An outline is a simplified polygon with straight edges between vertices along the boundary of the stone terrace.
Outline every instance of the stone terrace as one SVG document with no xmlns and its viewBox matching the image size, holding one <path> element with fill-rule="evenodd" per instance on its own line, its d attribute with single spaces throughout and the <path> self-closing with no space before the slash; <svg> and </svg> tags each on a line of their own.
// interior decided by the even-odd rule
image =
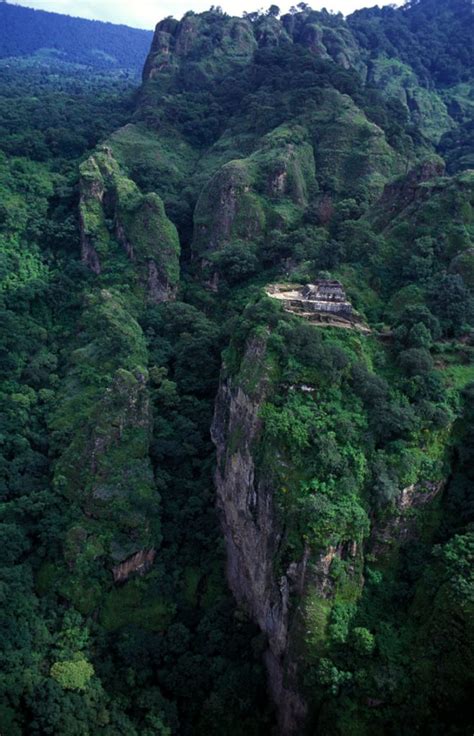
<svg viewBox="0 0 474 736">
<path fill-rule="evenodd" d="M 309 284 L 302 285 L 294 284 L 269 284 L 265 290 L 267 295 L 284 302 L 284 308 L 288 311 L 303 317 L 319 326 L 325 325 L 357 329 L 363 332 L 370 332 L 369 328 L 363 324 L 359 316 L 355 311 L 347 297 L 342 284 L 336 280 L 325 280 L 321 279 Z"/>
</svg>

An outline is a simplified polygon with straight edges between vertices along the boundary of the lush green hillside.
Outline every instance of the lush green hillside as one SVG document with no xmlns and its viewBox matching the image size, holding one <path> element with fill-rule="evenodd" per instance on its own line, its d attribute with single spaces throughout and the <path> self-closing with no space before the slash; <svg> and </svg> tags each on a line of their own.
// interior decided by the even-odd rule
<svg viewBox="0 0 474 736">
<path fill-rule="evenodd" d="M 33 57 L 38 63 L 61 62 L 84 65 L 96 69 L 127 69 L 136 73 L 141 70 L 152 38 L 152 32 L 97 21 L 93 21 L 37 10 L 8 3 L 3 1 L 0 5 L 0 58 L 21 57 Z"/>
<path fill-rule="evenodd" d="M 214 10 L 159 22 L 137 91 L 122 74 L 20 60 L 4 62 L 0 92 L 0 426 L 1 560 L 0 731 L 10 735 L 123 736 L 366 736 L 418 734 L 472 734 L 473 613 L 474 291 L 471 17 L 466 2 L 422 0 L 397 8 L 363 10 L 347 18 L 301 6 L 280 18 L 277 7 L 235 18 Z"/>
</svg>

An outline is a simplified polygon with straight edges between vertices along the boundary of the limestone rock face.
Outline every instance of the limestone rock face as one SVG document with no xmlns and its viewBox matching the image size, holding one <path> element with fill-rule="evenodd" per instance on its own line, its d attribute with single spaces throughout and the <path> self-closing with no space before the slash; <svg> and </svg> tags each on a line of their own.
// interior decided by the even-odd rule
<svg viewBox="0 0 474 736">
<path fill-rule="evenodd" d="M 325 23 L 323 17 L 319 23 L 304 15 L 285 15 L 280 20 L 270 14 L 261 16 L 255 24 L 247 18 L 230 17 L 214 12 L 198 14 L 188 12 L 180 21 L 170 18 L 163 19 L 156 27 L 151 49 L 144 67 L 143 78 L 144 82 L 156 80 L 176 68 L 184 61 L 191 58 L 211 64 L 218 62 L 223 66 L 234 67 L 248 60 L 257 48 L 268 48 L 296 43 L 306 46 L 315 54 L 336 63 L 346 69 L 354 68 L 365 78 L 367 69 L 357 44 L 349 28 L 341 26 L 337 27 Z"/>
<path fill-rule="evenodd" d="M 386 99 L 395 98 L 403 107 L 406 115 L 421 131 L 425 136 L 435 143 L 438 143 L 443 134 L 455 127 L 454 121 L 450 116 L 446 104 L 441 95 L 433 89 L 429 90 L 422 86 L 413 70 L 398 59 L 381 56 L 371 61 L 369 79 L 372 84 L 376 85 Z"/>
<path fill-rule="evenodd" d="M 374 203 L 381 195 L 386 182 L 403 173 L 406 163 L 399 154 L 388 142 L 382 128 L 370 121 L 349 96 L 329 88 L 323 95 L 321 103 L 307 123 L 313 136 L 313 143 L 315 154 L 316 169 L 320 178 L 324 178 L 330 185 L 329 189 L 336 195 L 346 192 L 355 197 L 361 196 Z"/>
<path fill-rule="evenodd" d="M 346 592 L 355 603 L 364 590 L 364 557 L 367 551 L 378 557 L 411 542 L 418 534 L 412 511 L 430 505 L 442 488 L 440 483 L 415 484 L 402 490 L 394 505 L 380 521 L 373 520 L 371 533 L 368 517 L 365 532 L 357 531 L 350 525 L 337 541 L 313 541 L 308 534 L 298 549 L 283 559 L 279 554 L 285 543 L 288 521 L 279 510 L 278 499 L 282 489 L 268 466 L 262 465 L 260 450 L 265 445 L 265 429 L 262 408 L 269 404 L 282 387 L 272 381 L 271 360 L 266 363 L 268 334 L 259 334 L 249 338 L 238 371 L 228 375 L 225 365 L 215 405 L 212 435 L 217 453 L 216 487 L 218 508 L 227 552 L 227 579 L 235 599 L 249 614 L 267 638 L 268 647 L 264 655 L 270 693 L 277 710 L 279 735 L 284 736 L 299 736 L 305 733 L 308 717 L 303 674 L 308 663 L 302 651 L 312 648 L 313 663 L 323 656 L 331 636 L 327 628 L 328 616 L 343 591 L 333 569 L 344 565 Z M 340 283 L 326 280 L 301 288 L 308 298 L 324 294 L 330 303 L 337 303 L 345 297 Z M 281 448 L 276 444 L 271 447 L 272 464 L 287 466 Z M 310 391 L 310 386 L 291 386 L 289 390 Z"/>
<path fill-rule="evenodd" d="M 244 608 L 266 636 L 269 645 L 263 657 L 267 670 L 269 691 L 277 709 L 278 733 L 282 736 L 299 736 L 305 732 L 308 714 L 304 684 L 304 674 L 308 665 L 305 652 L 306 646 L 314 647 L 315 656 L 320 656 L 325 624 L 321 620 L 321 610 L 329 611 L 334 604 L 337 584 L 333 575 L 333 562 L 343 561 L 352 597 L 357 597 L 363 589 L 363 536 L 354 537 L 352 528 L 336 542 L 314 539 L 306 534 L 299 545 L 284 553 L 291 521 L 281 509 L 282 482 L 274 468 L 289 466 L 285 450 L 276 440 L 271 446 L 271 468 L 262 460 L 267 440 L 264 410 L 284 388 L 275 382 L 268 331 L 249 336 L 238 370 L 229 375 L 225 364 L 215 405 L 212 436 L 217 452 L 216 484 L 217 501 L 227 553 L 227 578 L 235 599 Z M 309 391 L 311 386 L 291 386 L 288 390 Z M 319 286 L 309 285 L 310 292 Z"/>
<path fill-rule="evenodd" d="M 273 488 L 263 479 L 257 479 L 252 450 L 259 437 L 261 426 L 259 411 L 266 394 L 266 380 L 263 376 L 252 396 L 230 380 L 223 380 L 218 393 L 212 430 L 212 437 L 217 449 L 217 468 L 216 475 L 217 501 L 220 512 L 227 553 L 227 576 L 230 587 L 236 599 L 248 612 L 268 638 L 268 649 L 265 654 L 270 692 L 277 708 L 280 734 L 299 734 L 306 715 L 306 704 L 298 691 L 296 681 L 297 665 L 290 652 L 289 634 L 291 623 L 289 600 L 291 591 L 302 590 L 306 571 L 306 561 L 295 564 L 278 580 L 273 565 L 280 537 L 273 499 Z M 261 361 L 265 350 L 265 340 L 254 340 L 248 346 L 244 361 Z M 234 437 L 240 438 L 236 447 Z"/>
<path fill-rule="evenodd" d="M 81 260 L 98 276 L 101 272 L 101 265 L 98 252 L 94 240 L 89 216 L 94 211 L 97 215 L 101 212 L 105 191 L 104 183 L 98 167 L 94 166 L 94 175 L 81 177 L 81 182 L 80 205 L 79 212 L 81 247 Z"/>
</svg>

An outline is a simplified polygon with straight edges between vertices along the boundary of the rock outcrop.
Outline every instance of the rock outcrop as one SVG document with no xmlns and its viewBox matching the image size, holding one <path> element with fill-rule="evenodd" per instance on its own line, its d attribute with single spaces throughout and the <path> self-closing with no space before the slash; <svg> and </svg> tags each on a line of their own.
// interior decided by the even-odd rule
<svg viewBox="0 0 474 736">
<path fill-rule="evenodd" d="M 65 532 L 64 555 L 70 574 L 70 586 L 66 595 L 84 611 L 88 576 L 105 567 L 113 572 L 113 578 L 122 580 L 141 565 L 151 563 L 153 555 L 142 558 L 143 550 L 154 550 L 160 541 L 159 524 L 159 498 L 155 486 L 149 451 L 153 423 L 148 378 L 145 338 L 137 321 L 131 316 L 122 298 L 109 291 L 103 290 L 89 296 L 82 316 L 82 345 L 71 354 L 58 410 L 51 419 L 53 434 L 62 442 L 62 450 L 54 465 L 54 481 L 57 491 L 76 507 L 75 522 Z"/>
<path fill-rule="evenodd" d="M 443 480 L 436 482 L 422 482 L 410 485 L 403 489 L 396 501 L 392 512 L 389 517 L 376 523 L 372 529 L 371 540 L 371 552 L 377 556 L 382 556 L 388 553 L 395 547 L 405 544 L 417 536 L 417 518 L 413 511 L 423 508 L 431 503 L 441 492 L 446 484 Z"/>
<path fill-rule="evenodd" d="M 143 73 L 143 82 L 155 80 L 179 67 L 180 63 L 192 57 L 207 61 L 207 69 L 216 64 L 232 67 L 245 62 L 250 58 L 257 45 L 250 22 L 244 19 L 215 14 L 214 19 L 219 27 L 213 34 L 211 43 L 206 32 L 206 21 L 205 14 L 199 15 L 189 11 L 180 22 L 172 18 L 167 18 L 157 24 L 150 52 L 147 58 Z M 203 66 L 203 75 L 207 74 Z"/>
<path fill-rule="evenodd" d="M 283 388 L 275 383 L 268 353 L 269 335 L 261 331 L 248 339 L 238 372 L 229 373 L 224 366 L 215 407 L 212 436 L 217 452 L 216 486 L 218 507 L 227 551 L 227 579 L 235 598 L 258 625 L 267 638 L 268 647 L 264 655 L 270 693 L 278 714 L 278 733 L 282 736 L 300 736 L 306 730 L 308 711 L 303 675 L 307 668 L 323 660 L 336 642 L 347 642 L 350 617 L 364 589 L 364 556 L 367 549 L 376 559 L 412 541 L 418 534 L 414 512 L 431 503 L 442 489 L 442 483 L 418 483 L 403 489 L 394 507 L 373 519 L 371 533 L 369 519 L 354 497 L 351 515 L 346 516 L 341 507 L 340 529 L 336 538 L 326 530 L 319 539 L 305 533 L 300 544 L 283 555 L 292 516 L 281 514 L 281 493 L 287 494 L 277 476 L 262 460 L 262 450 L 265 446 L 265 410 Z M 329 304 L 344 303 L 342 286 L 337 282 L 322 281 L 302 288 L 300 294 L 319 301 L 323 294 Z M 273 469 L 291 465 L 281 445 L 275 442 L 270 449 Z M 347 620 L 339 631 L 334 623 L 341 610 L 341 605 L 346 606 Z M 289 391 L 312 392 L 311 386 L 290 386 Z M 314 492 L 319 504 L 324 493 Z M 318 520 L 324 513 L 324 503 L 319 508 Z M 344 570 L 343 578 L 338 577 L 337 569 Z M 340 490 L 336 487 L 335 504 Z"/>
<path fill-rule="evenodd" d="M 216 489 L 227 553 L 227 576 L 230 587 L 236 599 L 249 613 L 268 638 L 268 648 L 264 657 L 268 673 L 269 689 L 278 712 L 279 732 L 283 735 L 301 733 L 307 708 L 297 686 L 297 664 L 290 652 L 290 631 L 293 615 L 290 611 L 290 593 L 303 590 L 306 570 L 306 560 L 294 565 L 277 580 L 274 568 L 274 559 L 280 539 L 271 483 L 266 478 L 258 478 L 253 453 L 261 431 L 260 408 L 265 398 L 268 384 L 264 372 L 251 394 L 229 379 L 223 379 L 220 385 L 212 428 L 212 437 L 217 449 Z M 266 348 L 265 339 L 255 339 L 248 344 L 244 362 L 262 363 Z"/>
<path fill-rule="evenodd" d="M 152 566 L 156 556 L 156 549 L 151 549 L 149 550 L 141 550 L 114 567 L 112 569 L 114 581 L 116 583 L 126 582 L 132 574 L 144 575 L 150 568 Z"/>
<path fill-rule="evenodd" d="M 137 286 L 145 291 L 149 301 L 157 303 L 175 298 L 179 274 L 179 260 L 180 248 L 178 235 L 175 226 L 167 218 L 161 198 L 155 193 L 142 194 L 136 184 L 123 174 L 109 147 L 105 145 L 81 165 L 80 200 L 79 204 L 82 261 L 97 275 L 112 267 L 117 257 L 117 245 L 123 250 L 134 267 Z"/>
<path fill-rule="evenodd" d="M 220 249 L 234 238 L 248 239 L 257 235 L 260 231 L 264 217 L 260 203 L 251 189 L 253 181 L 252 171 L 246 160 L 230 162 L 221 168 L 212 178 L 199 197 L 194 216 L 193 253 L 208 256 Z"/>
<path fill-rule="evenodd" d="M 413 168 L 404 176 L 386 185 L 380 198 L 374 207 L 374 216 L 379 225 L 384 225 L 397 216 L 408 207 L 424 200 L 430 196 L 432 187 L 428 186 L 428 182 L 433 184 L 443 175 L 445 167 L 444 162 L 439 157 L 432 157 L 422 162 Z"/>
<path fill-rule="evenodd" d="M 201 263 L 208 284 L 215 286 L 219 280 L 221 267 L 220 258 L 236 248 L 255 255 L 270 226 L 280 223 L 283 227 L 297 221 L 303 208 L 307 205 L 309 193 L 315 181 L 315 166 L 313 149 L 303 128 L 299 126 L 290 127 L 285 126 L 274 130 L 260 140 L 257 150 L 246 158 L 229 161 L 216 171 L 200 193 L 194 213 L 194 227 L 192 247 L 193 257 Z"/>
</svg>

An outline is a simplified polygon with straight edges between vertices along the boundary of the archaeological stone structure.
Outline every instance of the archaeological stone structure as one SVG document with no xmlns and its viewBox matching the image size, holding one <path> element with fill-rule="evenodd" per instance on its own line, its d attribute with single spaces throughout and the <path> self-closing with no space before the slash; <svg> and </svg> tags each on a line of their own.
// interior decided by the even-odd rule
<svg viewBox="0 0 474 736">
<path fill-rule="evenodd" d="M 303 317 L 316 324 L 343 327 L 351 327 L 363 331 L 368 331 L 368 327 L 364 326 L 359 316 L 348 299 L 342 284 L 338 280 L 324 279 L 319 279 L 305 285 L 297 284 L 271 284 L 266 287 L 267 296 L 283 301 L 285 310 Z"/>
</svg>

